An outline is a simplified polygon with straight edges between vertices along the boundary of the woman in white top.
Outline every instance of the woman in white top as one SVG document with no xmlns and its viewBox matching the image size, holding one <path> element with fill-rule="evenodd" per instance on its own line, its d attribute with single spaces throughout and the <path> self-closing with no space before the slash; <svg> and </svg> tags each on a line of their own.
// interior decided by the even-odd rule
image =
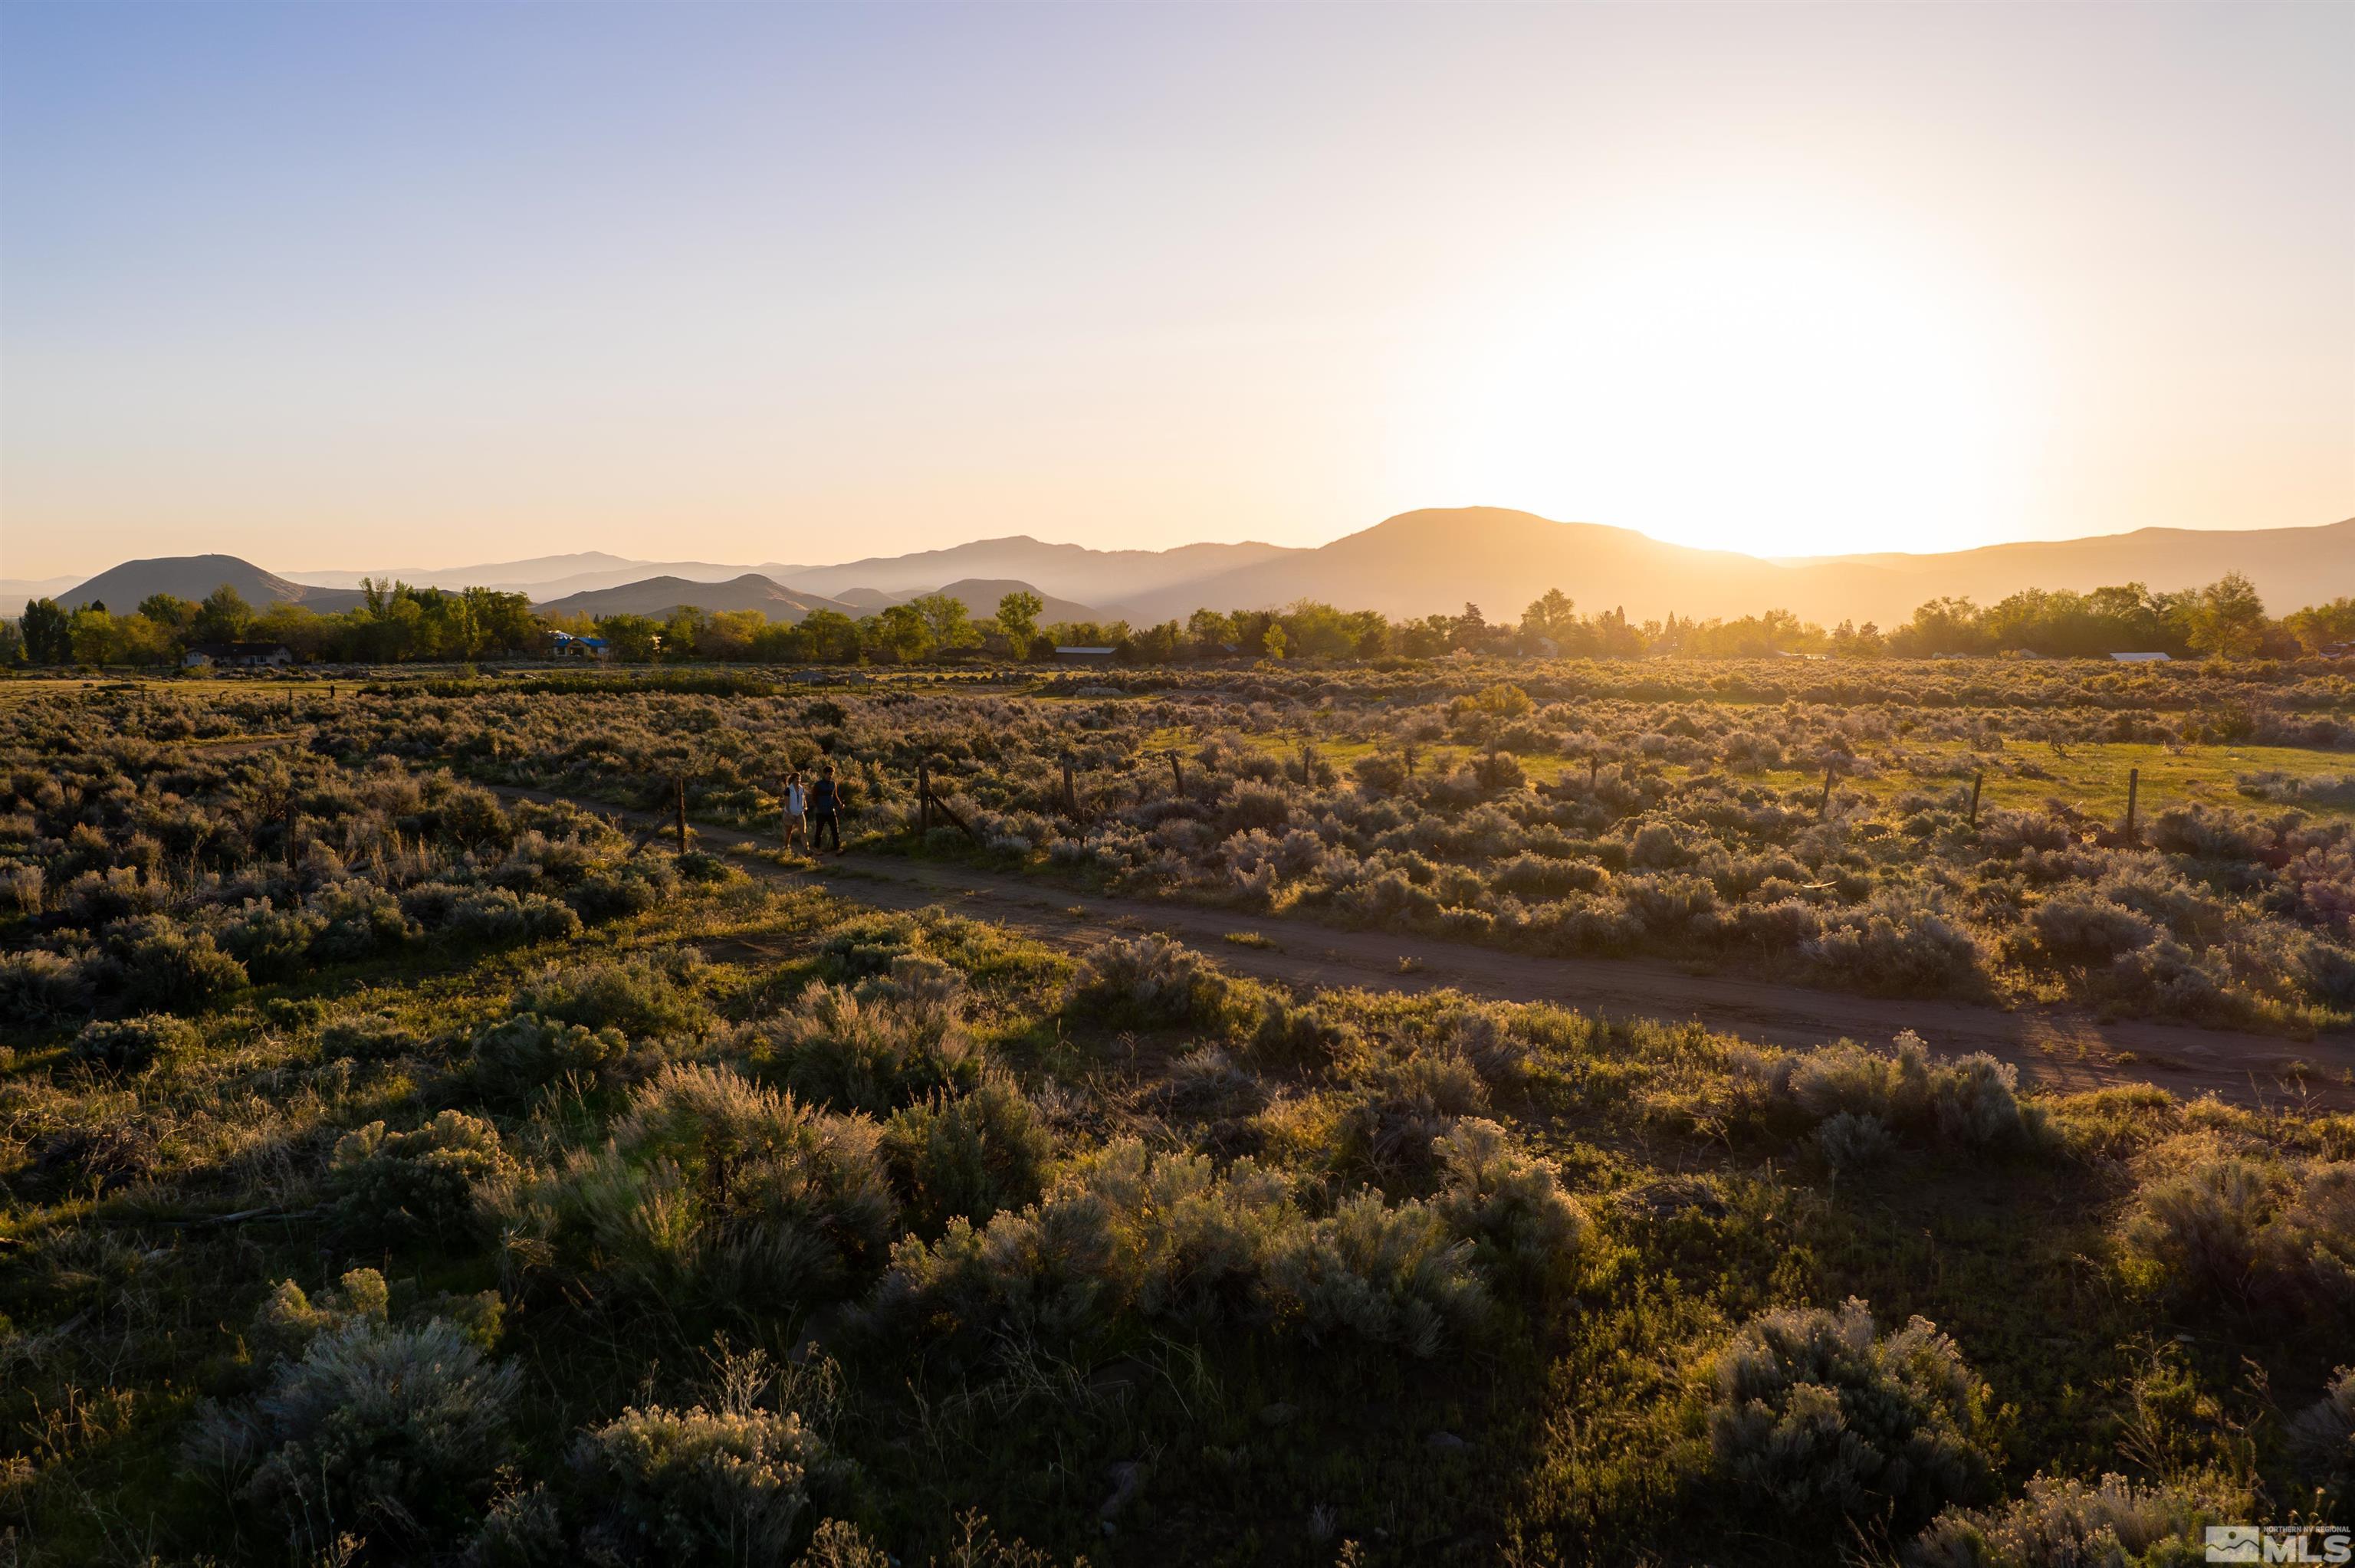
<svg viewBox="0 0 2355 1568">
<path fill-rule="evenodd" d="M 806 814 L 808 804 L 807 792 L 799 771 L 789 774 L 783 786 L 783 846 L 790 850 L 797 839 L 807 842 Z"/>
</svg>

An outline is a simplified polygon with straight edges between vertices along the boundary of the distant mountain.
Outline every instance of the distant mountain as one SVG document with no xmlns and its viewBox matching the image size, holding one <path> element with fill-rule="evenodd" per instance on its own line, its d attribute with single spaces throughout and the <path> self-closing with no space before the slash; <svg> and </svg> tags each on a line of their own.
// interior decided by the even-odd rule
<svg viewBox="0 0 2355 1568">
<path fill-rule="evenodd" d="M 977 619 L 994 615 L 1002 598 L 1018 591 L 1039 592 L 1035 587 L 1021 580 L 1002 579 L 964 579 L 926 591 L 943 593 L 963 602 L 971 615 Z M 1039 594 L 1044 606 L 1037 620 L 1041 627 L 1063 621 L 1089 621 L 1103 619 L 1103 612 L 1088 605 L 1052 595 Z M 887 596 L 882 603 L 905 602 L 925 595 L 912 593 Z"/>
<path fill-rule="evenodd" d="M 1096 550 L 1075 545 L 1048 544 L 1022 535 L 895 556 L 872 557 L 838 566 L 796 568 L 781 573 L 781 579 L 828 595 L 862 588 L 888 594 L 920 594 L 942 584 L 971 579 L 1010 580 L 1035 586 L 1040 593 L 1100 606 L 1307 552 L 1259 543 L 1190 545 L 1166 550 Z"/>
<path fill-rule="evenodd" d="M 773 621 L 796 623 L 814 609 L 826 609 L 856 618 L 865 612 L 840 601 L 789 588 L 762 575 L 748 573 L 725 582 L 707 583 L 675 576 L 662 576 L 601 589 L 575 593 L 534 606 L 541 612 L 553 615 L 585 614 L 593 617 L 627 613 L 659 616 L 685 604 L 713 612 L 760 610 Z"/>
<path fill-rule="evenodd" d="M 1477 507 L 1410 512 L 1327 545 L 1126 599 L 1120 606 L 1134 625 L 1184 618 L 1195 608 L 1272 609 L 1307 598 L 1405 618 L 1477 604 L 1490 620 L 1517 620 L 1525 605 L 1550 588 L 1559 588 L 1588 612 L 1622 606 L 1631 617 L 1735 617 L 1779 607 L 1817 621 L 1902 622 L 1925 599 L 1955 593 L 1989 601 L 2026 587 L 2085 588 L 2133 580 L 2169 589 L 2204 584 L 2234 568 L 2247 573 L 2275 612 L 2355 592 L 2355 520 L 2319 527 L 2228 532 L 2163 530 L 2041 545 L 2001 546 L 1943 555 L 1846 557 L 1785 562 L 1665 544 L 1628 529 L 1548 520 L 1525 512 Z"/>
<path fill-rule="evenodd" d="M 703 562 L 633 560 L 598 550 L 496 563 L 438 568 L 407 567 L 360 571 L 318 571 L 303 574 L 305 578 L 331 588 L 357 588 L 363 577 L 397 580 L 417 587 L 436 587 L 452 589 L 476 587 L 526 593 L 538 599 L 620 586 L 657 577 L 674 577 L 698 582 L 725 582 L 752 571 L 776 579 L 802 568 L 777 565 L 751 567 Z"/>
<path fill-rule="evenodd" d="M 79 584 L 82 579 L 78 574 L 43 579 L 0 578 L 0 618 L 13 618 L 21 614 L 26 605 L 32 599 L 52 597 Z"/>
<path fill-rule="evenodd" d="M 273 602 L 298 604 L 320 613 L 336 613 L 362 604 L 363 594 L 299 583 L 275 576 L 239 557 L 224 555 L 200 555 L 126 561 L 56 597 L 69 609 L 100 600 L 111 610 L 126 613 L 152 594 L 167 593 L 188 600 L 201 600 L 222 585 L 232 587 L 256 609 L 267 609 Z"/>
<path fill-rule="evenodd" d="M 1184 618 L 1195 608 L 1273 609 L 1305 598 L 1403 617 L 1459 611 L 1465 603 L 1476 604 L 1490 620 L 1517 620 L 1525 605 L 1555 586 L 1589 611 L 1624 605 L 1631 615 L 1736 614 L 1784 605 L 1805 574 L 1736 553 L 1696 550 L 1662 543 L 1631 530 L 1590 524 L 1564 524 L 1513 510 L 1476 507 L 1409 512 L 1333 543 L 1124 601 L 1133 626 Z"/>
<path fill-rule="evenodd" d="M 1902 623 L 1924 599 L 1950 595 L 1988 603 L 2025 588 L 2080 589 L 2136 581 L 2162 591 L 2202 585 L 2235 569 L 2246 573 L 2275 613 L 2355 593 L 2355 519 L 2314 527 L 2212 531 L 2158 529 L 2072 540 L 2008 544 L 1929 556 L 1897 553 L 1782 560 L 1667 544 L 1625 528 L 1550 520 L 1523 511 L 1476 507 L 1409 512 L 1316 549 L 1211 543 L 1163 551 L 1102 551 L 1017 536 L 832 567 L 744 568 L 696 562 L 648 564 L 592 551 L 446 570 L 384 573 L 421 586 L 505 588 L 555 611 L 660 613 L 685 602 L 713 610 L 751 609 L 787 622 L 826 607 L 857 618 L 945 585 L 977 617 L 993 613 L 1002 594 L 1028 585 L 1049 601 L 1041 621 L 1125 619 L 1137 627 L 1186 617 L 1196 609 L 1277 609 L 1305 598 L 1412 618 L 1476 604 L 1491 620 L 1516 620 L 1531 599 L 1558 587 L 1587 612 L 1623 607 L 1631 617 L 1733 617 L 1783 608 L 1811 620 Z M 67 589 L 45 588 L 69 606 L 97 599 L 120 610 L 159 590 L 195 599 L 228 582 L 257 607 L 280 600 L 330 613 L 361 602 L 337 573 L 334 587 L 283 578 L 233 556 L 209 555 L 127 562 Z M 5 583 L 0 589 L 35 598 L 46 585 Z"/>
<path fill-rule="evenodd" d="M 709 612 L 760 609 L 773 620 L 796 623 L 813 609 L 828 609 L 856 620 L 893 604 L 903 603 L 923 596 L 916 593 L 885 594 L 872 590 L 852 590 L 840 599 L 788 588 L 761 574 L 745 574 L 725 583 L 704 583 L 673 576 L 659 577 L 599 590 L 571 594 L 535 606 L 549 614 L 583 613 L 593 617 L 624 613 L 663 615 L 682 605 L 693 605 Z M 961 600 L 975 618 L 992 615 L 1004 595 L 1029 588 L 1019 581 L 970 579 L 924 592 L 943 592 Z M 1040 624 L 1097 619 L 1097 610 L 1078 602 L 1044 595 Z"/>
<path fill-rule="evenodd" d="M 2027 587 L 2081 591 L 2135 581 L 2159 591 L 2205 585 L 2232 571 L 2246 575 L 2275 614 L 2355 592 L 2355 518 L 2319 526 L 2232 531 L 2158 528 L 2069 540 L 2017 542 L 1940 554 L 1885 553 L 1785 561 L 1794 567 L 1875 574 L 1869 581 L 1894 588 L 1904 616 L 1926 599 L 1951 595 L 1989 603 Z M 1885 609 L 1843 611 L 1862 620 L 1870 612 L 1885 623 L 1902 612 Z"/>
</svg>

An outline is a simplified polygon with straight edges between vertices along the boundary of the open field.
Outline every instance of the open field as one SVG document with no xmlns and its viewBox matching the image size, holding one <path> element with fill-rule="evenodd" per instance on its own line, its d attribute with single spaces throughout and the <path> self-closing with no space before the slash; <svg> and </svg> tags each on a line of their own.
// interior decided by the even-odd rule
<svg viewBox="0 0 2355 1568">
<path fill-rule="evenodd" d="M 371 680 L 290 707 L 283 688 L 11 691 L 0 712 L 0 1529 L 24 1563 L 2074 1563 L 2034 1543 L 2109 1531 L 2124 1564 L 2196 1562 L 2200 1524 L 2355 1508 L 2355 1117 L 2277 1068 L 2344 1044 L 2347 856 L 2336 688 L 2186 673 L 2122 686 L 2034 670 L 1898 671 L 1872 692 L 1764 692 L 1776 669 L 1429 666 L 1017 685 Z M 2264 1063 L 2265 1092 L 2227 1101 L 2126 1058 L 2020 1076 L 1946 1020 L 1992 1032 L 2060 1018 Z M 857 857 L 803 876 L 719 848 L 772 842 L 777 772 L 828 759 L 855 783 Z M 1609 972 L 1689 982 L 1699 1022 L 1519 988 L 1529 977 Z M 916 837 L 915 761 L 963 821 Z M 683 778 L 699 848 L 654 830 Z M 2134 842 L 2109 791 L 2127 766 L 2145 779 Z M 1794 1011 L 1772 1028 L 1723 999 L 1772 993 Z"/>
</svg>

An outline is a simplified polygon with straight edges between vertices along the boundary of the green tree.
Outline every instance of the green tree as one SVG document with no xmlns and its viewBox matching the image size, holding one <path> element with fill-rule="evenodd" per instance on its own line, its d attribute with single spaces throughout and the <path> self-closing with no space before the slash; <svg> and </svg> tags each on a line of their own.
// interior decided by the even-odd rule
<svg viewBox="0 0 2355 1568">
<path fill-rule="evenodd" d="M 1525 609 L 1518 630 L 1526 652 L 1540 652 L 1536 645 L 1540 638 L 1553 643 L 1555 652 L 1569 652 L 1574 644 L 1577 625 L 1573 601 L 1556 588 L 1550 588 Z"/>
<path fill-rule="evenodd" d="M 1136 663 L 1167 663 L 1177 658 L 1182 637 L 1182 630 L 1176 620 L 1168 620 L 1134 633 L 1126 645 L 1125 661 Z"/>
<path fill-rule="evenodd" d="M 2284 627 L 2307 652 L 2313 653 L 2328 645 L 2355 639 L 2355 599 L 2342 597 L 2326 604 L 2306 607 L 2284 618 Z"/>
<path fill-rule="evenodd" d="M 651 660 L 659 645 L 661 628 L 652 618 L 640 614 L 623 613 L 601 618 L 595 622 L 597 634 L 606 641 L 613 657 L 635 663 Z"/>
<path fill-rule="evenodd" d="M 922 618 L 927 629 L 931 647 L 934 649 L 970 646 L 979 639 L 964 601 L 950 595 L 937 592 L 922 596 L 911 601 L 909 606 Z"/>
<path fill-rule="evenodd" d="M 874 615 L 863 619 L 860 624 L 864 644 L 872 654 L 884 661 L 905 662 L 919 659 L 931 648 L 931 632 L 922 614 L 911 603 L 890 606 Z"/>
<path fill-rule="evenodd" d="M 101 607 L 81 609 L 73 616 L 69 631 L 69 640 L 73 660 L 79 663 L 101 665 L 121 661 L 121 642 L 113 617 Z"/>
<path fill-rule="evenodd" d="M 1186 625 L 1185 640 L 1197 657 L 1215 659 L 1225 656 L 1237 639 L 1232 618 L 1206 607 L 1193 611 Z"/>
<path fill-rule="evenodd" d="M 38 665 L 62 664 L 71 659 L 70 616 L 54 599 L 44 598 L 29 601 L 18 622 L 27 660 Z"/>
<path fill-rule="evenodd" d="M 1044 609 L 1044 600 L 1037 594 L 1023 588 L 1003 596 L 997 604 L 996 617 L 1016 659 L 1027 658 L 1038 633 L 1038 618 Z"/>
<path fill-rule="evenodd" d="M 191 641 L 200 642 L 226 642 L 242 640 L 253 618 L 252 609 L 232 585 L 222 584 L 205 599 L 190 630 Z"/>
<path fill-rule="evenodd" d="M 2262 601 L 2249 578 L 2235 571 L 2200 591 L 2190 613 L 2190 646 L 2195 651 L 2228 659 L 2243 659 L 2254 656 L 2261 648 L 2268 624 Z"/>
<path fill-rule="evenodd" d="M 195 602 L 159 591 L 141 600 L 136 612 L 176 633 L 184 633 L 195 624 L 200 607 Z"/>
<path fill-rule="evenodd" d="M 850 618 L 837 611 L 822 609 L 810 612 L 799 625 L 806 642 L 806 657 L 817 662 L 847 663 L 858 660 L 861 643 L 859 628 Z"/>
<path fill-rule="evenodd" d="M 709 618 L 699 607 L 683 605 L 674 608 L 661 627 L 660 635 L 661 651 L 666 657 L 676 660 L 691 660 L 699 645 Z"/>
<path fill-rule="evenodd" d="M 1293 657 L 1338 657 L 1352 652 L 1356 641 L 1356 629 L 1331 605 L 1305 599 L 1296 602 L 1280 618 L 1285 642 Z"/>
</svg>

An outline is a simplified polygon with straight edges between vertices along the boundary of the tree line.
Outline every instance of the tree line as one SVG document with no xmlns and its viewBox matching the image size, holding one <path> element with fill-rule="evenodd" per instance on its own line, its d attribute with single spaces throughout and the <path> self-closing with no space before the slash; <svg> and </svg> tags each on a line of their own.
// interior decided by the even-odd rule
<svg viewBox="0 0 2355 1568">
<path fill-rule="evenodd" d="M 1197 610 L 1187 620 L 1138 628 L 1121 620 L 1040 623 L 1042 599 L 1024 590 L 1004 596 L 992 615 L 975 617 L 962 600 L 936 592 L 857 619 L 822 609 L 795 623 L 773 622 L 760 610 L 710 612 L 687 605 L 664 615 L 547 616 L 533 611 L 525 595 L 474 588 L 454 591 L 365 580 L 363 605 L 331 615 L 281 602 L 257 610 L 226 585 L 199 602 L 155 594 L 126 613 L 95 603 L 75 609 L 37 599 L 15 622 L 0 621 L 0 664 L 174 665 L 193 647 L 241 641 L 285 645 L 298 661 L 368 663 L 460 661 L 547 654 L 557 632 L 604 641 L 609 656 L 626 662 L 902 663 L 964 655 L 1052 661 L 1056 646 L 1107 647 L 1121 663 L 1153 664 L 1232 659 L 1440 657 L 1455 653 L 1620 659 L 1658 655 L 1740 658 L 1804 655 L 1858 658 L 2017 654 L 2063 657 L 2139 652 L 2237 659 L 2311 655 L 2355 638 L 2355 599 L 2343 598 L 2273 619 L 2246 577 L 2234 573 L 2203 588 L 2167 593 L 2136 583 L 2083 592 L 2027 588 L 1985 607 L 1965 598 L 1935 598 L 1893 629 L 1844 621 L 1828 630 L 1781 609 L 1735 619 L 1632 620 L 1618 608 L 1586 614 L 1558 588 L 1529 603 L 1517 620 L 1488 620 L 1477 607 L 1401 620 L 1306 599 L 1282 610 Z"/>
<path fill-rule="evenodd" d="M 127 611 L 115 612 L 100 600 L 70 610 L 49 599 L 33 599 L 16 621 L 0 623 L 0 662 L 148 666 L 178 663 L 191 648 L 240 642 L 283 644 L 298 661 L 347 662 L 468 660 L 537 653 L 548 647 L 546 629 L 524 595 L 475 588 L 454 591 L 363 579 L 364 603 L 346 612 L 322 614 L 285 601 L 258 609 L 226 584 L 197 602 L 159 592 Z"/>
</svg>

